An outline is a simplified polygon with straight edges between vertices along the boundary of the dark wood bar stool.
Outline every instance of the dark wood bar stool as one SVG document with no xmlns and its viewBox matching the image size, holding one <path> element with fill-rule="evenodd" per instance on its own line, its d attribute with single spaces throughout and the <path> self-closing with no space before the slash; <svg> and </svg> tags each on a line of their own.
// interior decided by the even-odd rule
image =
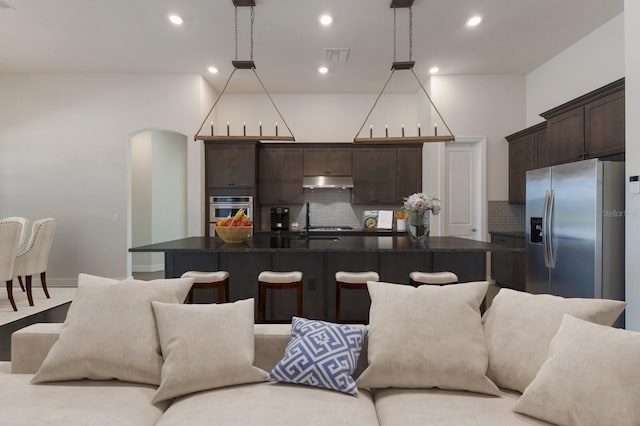
<svg viewBox="0 0 640 426">
<path fill-rule="evenodd" d="M 441 272 L 419 272 L 415 271 L 410 273 L 409 277 L 410 279 L 410 284 L 416 287 L 424 284 L 431 285 L 442 285 L 453 284 L 458 282 L 458 278 L 456 274 L 452 272 L 445 271 Z"/>
<path fill-rule="evenodd" d="M 286 323 L 291 321 L 286 321 L 266 320 L 266 307 L 267 289 L 271 290 L 296 289 L 297 306 L 296 315 L 301 317 L 303 312 L 302 291 L 302 272 L 297 271 L 287 272 L 262 271 L 258 276 L 259 293 L 258 304 L 258 322 L 264 323 L 269 322 L 275 323 L 280 322 Z"/>
<path fill-rule="evenodd" d="M 367 290 L 367 281 L 379 281 L 379 274 L 373 271 L 361 272 L 351 272 L 339 271 L 335 273 L 336 287 L 336 322 L 338 323 L 342 322 L 341 315 L 341 294 L 343 289 L 360 290 Z M 367 320 L 357 322 L 367 323 Z"/>
<path fill-rule="evenodd" d="M 189 292 L 187 298 L 188 303 L 193 303 L 193 289 L 218 289 L 218 294 L 217 303 L 225 303 L 229 302 L 229 273 L 225 271 L 206 272 L 196 271 L 189 271 L 182 274 L 181 278 L 194 278 L 194 283 Z"/>
</svg>

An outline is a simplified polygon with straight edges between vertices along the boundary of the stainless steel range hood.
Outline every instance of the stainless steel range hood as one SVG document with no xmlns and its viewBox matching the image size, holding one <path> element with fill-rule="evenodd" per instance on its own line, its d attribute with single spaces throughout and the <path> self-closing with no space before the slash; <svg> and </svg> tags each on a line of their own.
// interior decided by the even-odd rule
<svg viewBox="0 0 640 426">
<path fill-rule="evenodd" d="M 303 188 L 313 189 L 318 188 L 331 188 L 344 189 L 353 188 L 353 180 L 351 176 L 305 176 L 303 179 Z"/>
</svg>

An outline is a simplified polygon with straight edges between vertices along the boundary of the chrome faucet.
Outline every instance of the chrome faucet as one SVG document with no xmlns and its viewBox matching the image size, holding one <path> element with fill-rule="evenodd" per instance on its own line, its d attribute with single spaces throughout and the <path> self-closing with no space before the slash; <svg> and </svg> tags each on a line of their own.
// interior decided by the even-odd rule
<svg viewBox="0 0 640 426">
<path fill-rule="evenodd" d="M 309 235 L 310 225 L 310 203 L 306 201 L 305 225 L 305 231 L 307 236 Z"/>
</svg>

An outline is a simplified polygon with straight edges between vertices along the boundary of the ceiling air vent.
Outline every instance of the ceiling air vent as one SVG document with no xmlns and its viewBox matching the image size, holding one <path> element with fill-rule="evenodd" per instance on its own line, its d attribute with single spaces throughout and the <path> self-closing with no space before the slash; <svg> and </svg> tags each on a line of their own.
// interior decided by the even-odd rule
<svg viewBox="0 0 640 426">
<path fill-rule="evenodd" d="M 323 48 L 323 58 L 326 63 L 330 62 L 343 63 L 347 62 L 348 57 L 349 53 L 349 48 Z"/>
<path fill-rule="evenodd" d="M 14 7 L 8 3 L 2 0 L 0 0 L 0 9 L 15 9 L 15 7 Z"/>
</svg>

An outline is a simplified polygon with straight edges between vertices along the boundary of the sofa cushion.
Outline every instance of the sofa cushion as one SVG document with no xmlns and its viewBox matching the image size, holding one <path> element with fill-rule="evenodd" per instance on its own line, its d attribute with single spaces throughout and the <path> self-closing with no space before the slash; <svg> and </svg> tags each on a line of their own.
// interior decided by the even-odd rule
<svg viewBox="0 0 640 426">
<path fill-rule="evenodd" d="M 159 426 L 177 425 L 204 426 L 214 425 L 237 426 L 259 425 L 264 426 L 325 426 L 329 425 L 352 426 L 373 426 L 378 424 L 375 408 L 370 393 L 363 389 L 355 396 L 315 387 L 276 383 L 256 383 L 216 389 L 177 398 L 158 423 Z"/>
<path fill-rule="evenodd" d="M 114 380 L 108 381 L 99 381 L 83 380 L 60 383 L 44 384 L 36 386 L 30 384 L 31 375 L 17 374 L 1 375 L 0 390 L 1 424 L 16 426 L 62 425 L 69 426 L 113 425 L 124 426 L 129 425 L 134 426 L 155 425 L 167 407 L 169 403 L 152 404 L 151 401 L 155 391 L 155 386 L 122 382 Z"/>
<path fill-rule="evenodd" d="M 377 389 L 374 394 L 374 399 L 380 426 L 489 426 L 549 425 L 549 423 L 513 412 L 512 408 L 521 394 L 510 391 L 502 392 L 499 398 L 470 392 L 433 389 Z"/>
<path fill-rule="evenodd" d="M 526 389 L 514 409 L 519 412 L 562 425 L 598 426 L 608 424 L 614 424 L 618 426 L 631 426 L 640 424 L 640 333 L 603 326 L 584 321 L 565 314 L 559 329 L 550 344 L 548 357 L 533 381 Z"/>
<path fill-rule="evenodd" d="M 70 306 L 58 340 L 53 346 L 33 379 L 33 383 L 88 378 L 98 380 L 114 379 L 159 385 L 162 359 L 151 302 L 182 303 L 193 283 L 193 278 L 145 281 L 131 280 L 119 281 L 80 273 L 76 296 Z"/>
<path fill-rule="evenodd" d="M 502 288 L 494 299 L 490 308 L 483 317 L 484 326 L 489 352 L 489 368 L 487 374 L 498 386 L 522 392 L 531 382 L 546 359 L 549 343 L 557 331 L 564 314 L 568 313 L 582 319 L 604 325 L 612 325 L 624 309 L 625 303 L 620 301 L 597 299 L 565 298 L 544 294 L 531 294 Z"/>
<path fill-rule="evenodd" d="M 247 299 L 232 303 L 218 304 L 187 305 L 152 302 L 157 324 L 164 362 L 161 373 L 161 383 L 152 402 L 157 402 L 198 391 L 237 384 L 254 382 L 266 380 L 266 372 L 253 366 L 254 358 L 254 299 Z"/>
<path fill-rule="evenodd" d="M 371 305 L 368 347 L 368 357 L 369 365 L 357 380 L 358 387 L 373 388 L 398 387 L 407 388 L 422 388 L 437 387 L 447 389 L 466 390 L 496 395 L 500 390 L 485 376 L 488 363 L 488 354 L 481 322 L 479 308 L 488 287 L 487 281 L 441 286 L 424 285 L 417 288 L 380 282 L 369 282 L 368 286 L 372 301 Z"/>
<path fill-rule="evenodd" d="M 352 376 L 362 349 L 367 331 L 365 327 L 357 325 L 336 324 L 323 321 L 293 317 L 291 340 L 287 346 L 284 357 L 270 372 L 268 378 L 273 381 L 314 386 L 335 390 L 355 395 L 357 394 L 357 386 Z"/>
</svg>

